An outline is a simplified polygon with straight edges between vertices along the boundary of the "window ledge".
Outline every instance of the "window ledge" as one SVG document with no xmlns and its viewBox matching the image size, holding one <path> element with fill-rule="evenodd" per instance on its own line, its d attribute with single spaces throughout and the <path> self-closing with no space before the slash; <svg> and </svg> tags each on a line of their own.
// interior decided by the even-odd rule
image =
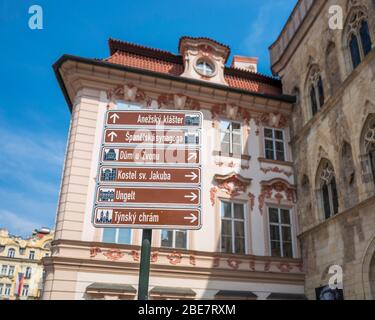
<svg viewBox="0 0 375 320">
<path fill-rule="evenodd" d="M 298 234 L 298 238 L 303 237 L 322 228 L 324 228 L 331 224 L 336 222 L 336 220 L 340 219 L 344 216 L 346 215 L 350 215 L 351 213 L 356 212 L 362 208 L 366 206 L 374 205 L 375 203 L 375 196 L 371 196 L 370 198 L 364 200 L 353 207 L 343 211 L 338 211 L 340 212 L 336 214 L 327 219 L 323 220 L 320 220 L 313 225 L 302 232 Z"/>
<path fill-rule="evenodd" d="M 244 160 L 248 160 L 249 161 L 251 160 L 251 156 L 243 154 L 238 154 L 224 153 L 220 151 L 213 151 L 213 156 L 227 157 L 232 158 Z"/>
<path fill-rule="evenodd" d="M 260 162 L 269 163 L 273 164 L 286 166 L 293 167 L 293 162 L 285 161 L 274 160 L 263 158 L 264 157 L 259 157 L 258 160 Z"/>
</svg>

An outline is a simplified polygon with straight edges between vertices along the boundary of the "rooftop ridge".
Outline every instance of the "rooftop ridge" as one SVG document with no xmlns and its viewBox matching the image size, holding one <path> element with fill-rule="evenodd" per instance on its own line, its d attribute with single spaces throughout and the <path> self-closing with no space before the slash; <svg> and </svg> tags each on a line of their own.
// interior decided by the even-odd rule
<svg viewBox="0 0 375 320">
<path fill-rule="evenodd" d="M 136 44 L 129 42 L 110 38 L 109 40 L 110 52 L 111 56 L 101 60 L 103 61 L 107 61 L 118 52 L 125 52 L 149 58 L 173 63 L 181 65 L 183 64 L 183 60 L 181 55 L 176 55 L 169 51 L 164 50 L 145 46 Z M 253 72 L 249 70 L 244 70 L 230 66 L 225 66 L 224 74 L 230 76 L 235 76 L 265 83 L 272 84 L 278 86 L 280 85 L 278 78 L 257 72 Z M 218 44 L 229 48 L 229 47 L 209 38 L 203 37 L 189 37 L 185 36 L 180 38 L 180 42 L 181 40 L 186 38 L 199 39 L 203 39 L 212 41 Z"/>
<path fill-rule="evenodd" d="M 114 55 L 118 51 L 123 51 L 132 53 L 152 58 L 156 58 L 176 63 L 182 63 L 182 56 L 174 54 L 169 51 L 163 50 L 156 48 L 141 45 L 130 42 L 120 40 L 111 38 L 110 37 L 108 41 L 110 49 L 110 56 Z"/>
</svg>

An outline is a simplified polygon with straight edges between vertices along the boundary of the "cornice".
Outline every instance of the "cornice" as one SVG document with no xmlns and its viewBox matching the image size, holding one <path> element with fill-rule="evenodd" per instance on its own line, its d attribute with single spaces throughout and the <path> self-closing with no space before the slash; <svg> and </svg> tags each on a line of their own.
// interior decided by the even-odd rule
<svg viewBox="0 0 375 320">
<path fill-rule="evenodd" d="M 195 90 L 196 92 L 209 91 L 220 96 L 233 96 L 238 99 L 242 99 L 246 96 L 256 102 L 258 98 L 265 105 L 283 104 L 290 105 L 295 102 L 295 97 L 287 95 L 274 95 L 270 94 L 253 92 L 224 85 L 206 82 L 198 80 L 172 75 L 125 66 L 120 65 L 98 60 L 84 58 L 68 55 L 64 55 L 53 66 L 56 76 L 70 109 L 73 107 L 72 97 L 72 93 L 66 80 L 71 81 L 73 74 L 77 80 L 77 73 L 80 69 L 80 72 L 85 71 L 86 76 L 90 76 L 94 79 L 101 75 L 103 81 L 110 83 L 116 83 L 120 84 L 125 78 L 135 78 L 142 79 L 146 83 L 151 83 L 155 85 L 158 83 L 168 84 L 169 87 L 173 86 L 177 88 L 188 87 Z M 272 100 L 272 104 L 267 102 Z M 67 64 L 70 65 L 68 69 Z"/>
</svg>

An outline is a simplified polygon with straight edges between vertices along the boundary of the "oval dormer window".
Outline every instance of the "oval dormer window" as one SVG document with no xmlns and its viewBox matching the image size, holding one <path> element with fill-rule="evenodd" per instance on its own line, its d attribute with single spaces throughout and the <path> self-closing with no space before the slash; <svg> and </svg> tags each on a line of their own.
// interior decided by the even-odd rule
<svg viewBox="0 0 375 320">
<path fill-rule="evenodd" d="M 210 77 L 212 77 L 213 76 L 215 72 L 215 68 L 214 65 L 206 60 L 201 59 L 199 60 L 198 60 L 196 64 L 196 68 L 197 72 L 203 76 Z"/>
</svg>

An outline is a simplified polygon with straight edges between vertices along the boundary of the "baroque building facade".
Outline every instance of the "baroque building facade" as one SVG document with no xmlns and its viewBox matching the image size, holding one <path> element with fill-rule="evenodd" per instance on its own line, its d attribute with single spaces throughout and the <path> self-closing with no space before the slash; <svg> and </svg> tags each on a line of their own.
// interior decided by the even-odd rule
<svg viewBox="0 0 375 320">
<path fill-rule="evenodd" d="M 53 233 L 48 229 L 44 229 L 36 230 L 30 238 L 26 239 L 10 235 L 6 229 L 0 229 L 0 300 L 34 300 L 40 298 L 43 288 L 43 268 L 42 259 L 50 255 L 50 248 L 53 237 Z"/>
<path fill-rule="evenodd" d="M 281 78 L 284 93 L 297 96 L 291 118 L 291 145 L 295 168 L 295 175 L 298 195 L 297 212 L 299 223 L 299 234 L 306 275 L 306 296 L 315 300 L 315 289 L 328 284 L 330 266 L 337 265 L 343 269 L 343 290 L 345 299 L 375 299 L 375 187 L 374 183 L 375 171 L 374 151 L 375 141 L 374 129 L 375 117 L 375 1 L 345 0 L 305 0 L 299 1 L 279 37 L 270 48 L 272 71 Z M 343 12 L 343 28 L 330 28 L 330 19 L 338 6 Z"/>
<path fill-rule="evenodd" d="M 235 56 L 230 67 L 226 66 L 230 51 L 228 46 L 207 38 L 181 37 L 177 54 L 111 39 L 109 43 L 110 55 L 107 59 L 93 59 L 64 55 L 54 65 L 56 75 L 72 114 L 56 220 L 56 228 L 51 257 L 45 258 L 46 277 L 43 299 L 135 299 L 137 293 L 142 230 L 124 229 L 95 229 L 92 224 L 92 215 L 98 164 L 105 115 L 108 110 L 149 109 L 202 111 L 203 117 L 202 154 L 202 211 L 203 227 L 200 231 L 154 230 L 152 244 L 150 286 L 150 299 L 304 299 L 304 273 L 297 236 L 299 232 L 295 208 L 296 192 L 290 143 L 289 121 L 295 100 L 292 96 L 282 94 L 281 81 L 257 73 L 257 59 Z M 116 150 L 108 150 L 104 157 L 116 158 Z"/>
</svg>

